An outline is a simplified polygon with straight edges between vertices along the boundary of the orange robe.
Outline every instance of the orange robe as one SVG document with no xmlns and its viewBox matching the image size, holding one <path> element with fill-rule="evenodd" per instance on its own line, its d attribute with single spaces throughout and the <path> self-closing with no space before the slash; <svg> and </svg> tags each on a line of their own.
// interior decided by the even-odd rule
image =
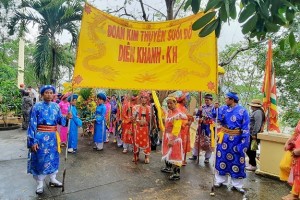
<svg viewBox="0 0 300 200">
<path fill-rule="evenodd" d="M 183 136 L 182 132 L 183 130 L 181 126 L 180 131 L 178 134 L 177 131 L 172 130 L 177 128 L 176 127 L 176 122 L 181 121 L 181 123 L 187 120 L 187 116 L 178 109 L 174 109 L 173 111 L 171 110 L 170 109 L 166 115 L 165 124 L 165 132 L 163 136 L 162 153 L 162 160 L 165 160 L 169 162 L 178 166 L 181 166 L 184 159 L 183 142 L 181 137 Z M 173 141 L 174 143 L 172 147 L 168 146 L 169 141 Z"/>
<path fill-rule="evenodd" d="M 143 149 L 144 154 L 146 155 L 150 155 L 151 150 L 151 146 L 149 136 L 150 113 L 151 108 L 147 105 L 145 106 L 141 105 L 137 105 L 132 109 L 134 110 L 134 114 L 136 121 L 135 129 L 134 132 L 135 140 L 134 153 L 138 153 L 139 149 Z M 142 121 L 146 123 L 142 124 L 141 123 Z"/>
<path fill-rule="evenodd" d="M 124 100 L 124 104 L 122 107 L 121 118 L 122 116 L 122 141 L 127 144 L 133 144 L 133 129 L 132 131 L 133 125 L 131 120 L 132 116 L 132 111 L 133 107 L 130 102 L 125 102 Z"/>
<path fill-rule="evenodd" d="M 188 119 L 184 120 L 183 119 L 181 135 L 183 146 L 184 153 L 187 153 L 191 151 L 190 138 L 190 127 Z M 187 115 L 188 117 L 188 112 L 186 107 L 183 105 L 179 103 L 178 105 L 177 103 L 178 109 L 179 111 Z"/>
<path fill-rule="evenodd" d="M 297 194 L 299 197 L 300 193 L 300 156 L 296 156 L 298 157 L 294 157 L 293 160 L 292 171 L 293 169 L 293 192 Z M 300 137 L 299 135 L 295 143 L 295 149 L 300 149 Z"/>
<path fill-rule="evenodd" d="M 293 185 L 293 189 L 292 191 L 294 194 L 299 196 L 300 194 L 300 156 L 296 156 L 298 157 L 293 157 L 292 166 L 291 168 L 293 177 L 292 183 Z M 299 121 L 296 128 L 295 129 L 295 136 L 294 145 L 295 143 L 294 149 L 300 149 L 300 121 Z"/>
</svg>

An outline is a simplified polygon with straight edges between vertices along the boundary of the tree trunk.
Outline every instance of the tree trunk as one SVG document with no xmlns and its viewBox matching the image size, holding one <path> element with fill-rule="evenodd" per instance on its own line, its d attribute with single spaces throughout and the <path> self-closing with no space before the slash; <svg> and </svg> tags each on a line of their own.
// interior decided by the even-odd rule
<svg viewBox="0 0 300 200">
<path fill-rule="evenodd" d="M 174 6 L 175 0 L 165 0 L 166 4 L 167 12 L 167 20 L 172 20 L 174 17 Z M 159 101 L 162 103 L 165 98 L 171 93 L 174 91 L 158 91 Z"/>
<path fill-rule="evenodd" d="M 56 87 L 57 81 L 57 73 L 56 58 L 56 54 L 54 46 L 52 49 L 52 70 L 51 79 L 50 81 L 53 86 Z"/>
<path fill-rule="evenodd" d="M 167 20 L 172 20 L 174 17 L 174 6 L 175 0 L 165 0 L 166 4 L 167 12 Z"/>
</svg>

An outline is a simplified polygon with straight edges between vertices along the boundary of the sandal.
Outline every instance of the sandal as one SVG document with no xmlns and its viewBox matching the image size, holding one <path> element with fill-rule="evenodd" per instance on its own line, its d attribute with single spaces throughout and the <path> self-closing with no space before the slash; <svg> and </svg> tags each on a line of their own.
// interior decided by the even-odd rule
<svg viewBox="0 0 300 200">
<path fill-rule="evenodd" d="M 282 200 L 298 200 L 299 198 L 299 197 L 292 194 L 289 194 L 287 195 L 283 197 L 282 196 Z"/>
<path fill-rule="evenodd" d="M 150 162 L 149 157 L 146 157 L 144 162 L 146 163 L 144 164 L 149 164 Z"/>
<path fill-rule="evenodd" d="M 134 159 L 133 157 L 132 162 L 139 161 L 139 157 L 138 159 L 137 157 L 135 161 L 135 157 Z"/>
</svg>

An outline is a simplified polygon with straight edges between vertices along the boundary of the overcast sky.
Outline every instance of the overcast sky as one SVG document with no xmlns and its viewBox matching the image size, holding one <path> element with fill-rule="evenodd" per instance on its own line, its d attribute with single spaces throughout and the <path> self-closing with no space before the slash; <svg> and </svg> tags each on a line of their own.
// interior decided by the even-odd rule
<svg viewBox="0 0 300 200">
<path fill-rule="evenodd" d="M 231 21 L 230 24 L 226 23 L 224 25 L 222 28 L 221 34 L 219 39 L 218 40 L 218 47 L 219 51 L 223 50 L 225 46 L 232 43 L 236 43 L 244 40 L 244 36 L 241 32 L 240 24 L 236 21 Z M 120 2 L 125 2 L 121 0 L 90 0 L 87 2 L 90 2 L 99 9 L 101 10 L 105 10 L 109 8 L 113 9 L 118 7 L 122 7 L 122 3 L 121 5 Z M 166 13 L 166 11 L 165 0 L 144 0 L 143 2 L 162 12 L 162 13 Z M 139 12 L 141 9 L 139 2 L 136 0 L 129 6 L 128 5 L 128 9 L 132 14 Z M 148 9 L 148 13 L 155 12 L 154 10 L 145 6 L 145 9 Z M 205 0 L 201 2 L 205 4 Z M 201 6 L 204 7 L 205 5 Z"/>
<path fill-rule="evenodd" d="M 225 46 L 230 44 L 239 42 L 244 40 L 243 35 L 241 32 L 240 24 L 236 21 L 231 21 L 230 24 L 226 23 L 223 25 L 220 37 L 218 40 L 218 50 L 223 51 Z M 105 10 L 110 9 L 114 10 L 123 6 L 123 2 L 126 0 L 89 0 L 87 1 L 96 7 L 101 10 Z M 166 13 L 165 0 L 144 0 L 143 2 L 148 5 L 162 12 L 162 13 Z M 138 14 L 141 10 L 140 3 L 136 0 L 132 0 L 130 5 L 127 5 L 127 12 L 137 16 L 142 16 Z M 32 41 L 35 40 L 38 33 L 37 27 L 30 27 L 30 33 L 26 35 L 26 38 Z M 63 33 L 58 39 L 63 43 L 70 42 L 71 38 L 69 34 Z M 146 12 L 151 15 L 155 12 L 152 8 L 145 6 Z M 181 16 L 188 14 L 193 14 L 191 13 L 181 12 Z"/>
</svg>

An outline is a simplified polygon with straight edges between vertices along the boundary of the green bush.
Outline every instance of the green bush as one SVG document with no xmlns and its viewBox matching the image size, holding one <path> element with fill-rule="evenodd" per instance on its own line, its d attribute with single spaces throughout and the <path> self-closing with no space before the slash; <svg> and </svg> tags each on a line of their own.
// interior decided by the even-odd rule
<svg viewBox="0 0 300 200">
<path fill-rule="evenodd" d="M 7 124 L 7 118 L 10 113 L 17 115 L 21 113 L 21 97 L 20 92 L 14 80 L 13 81 L 14 75 L 14 71 L 9 67 L 3 66 L 5 67 L 1 67 L 0 74 L 0 114 L 4 123 L 5 127 Z"/>
</svg>

